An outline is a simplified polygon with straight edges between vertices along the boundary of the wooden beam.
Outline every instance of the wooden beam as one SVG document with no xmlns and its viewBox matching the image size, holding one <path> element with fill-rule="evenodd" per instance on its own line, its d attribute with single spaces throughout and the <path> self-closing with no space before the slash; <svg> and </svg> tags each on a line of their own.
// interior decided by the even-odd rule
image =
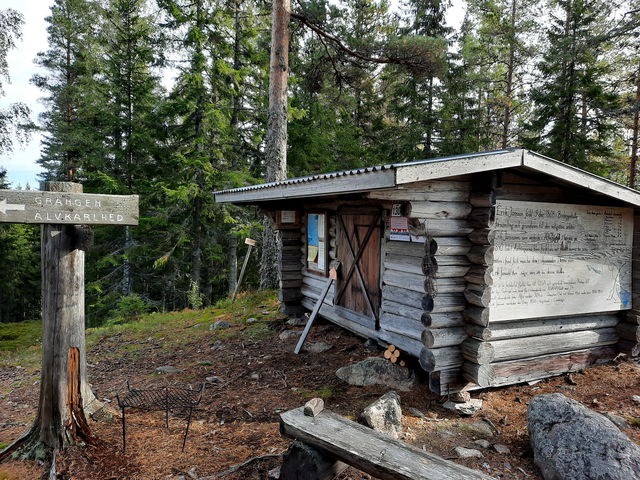
<svg viewBox="0 0 640 480">
<path fill-rule="evenodd" d="M 421 450 L 369 428 L 346 419 L 327 410 L 314 417 L 305 416 L 302 407 L 281 414 L 281 433 L 310 445 L 377 478 L 385 480 L 486 480 L 490 478 L 484 473 L 461 466 L 430 453 Z"/>
</svg>

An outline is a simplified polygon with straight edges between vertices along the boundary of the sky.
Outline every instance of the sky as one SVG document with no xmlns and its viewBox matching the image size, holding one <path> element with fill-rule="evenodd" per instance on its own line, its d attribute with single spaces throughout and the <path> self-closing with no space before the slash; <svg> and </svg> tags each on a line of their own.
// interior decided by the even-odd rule
<svg viewBox="0 0 640 480">
<path fill-rule="evenodd" d="M 8 59 L 11 82 L 5 85 L 5 96 L 0 99 L 0 109 L 14 102 L 21 102 L 27 104 L 31 110 L 31 117 L 34 122 L 38 120 L 38 114 L 43 111 L 43 105 L 39 100 L 43 95 L 42 91 L 30 84 L 30 78 L 41 70 L 34 62 L 37 53 L 47 49 L 47 24 L 44 19 L 50 14 L 50 7 L 53 2 L 49 0 L 0 0 L 0 9 L 11 8 L 23 13 L 25 21 L 22 31 L 23 37 L 15 49 L 9 52 Z M 28 184 L 32 188 L 37 189 L 39 184 L 38 175 L 41 171 L 36 162 L 40 155 L 42 134 L 34 133 L 27 145 L 23 147 L 17 146 L 12 153 L 0 154 L 0 166 L 7 169 L 8 180 L 14 189 L 19 186 L 23 188 Z M 458 27 L 462 21 L 464 10 L 462 0 L 455 0 L 447 13 L 447 21 L 451 26 Z"/>
</svg>

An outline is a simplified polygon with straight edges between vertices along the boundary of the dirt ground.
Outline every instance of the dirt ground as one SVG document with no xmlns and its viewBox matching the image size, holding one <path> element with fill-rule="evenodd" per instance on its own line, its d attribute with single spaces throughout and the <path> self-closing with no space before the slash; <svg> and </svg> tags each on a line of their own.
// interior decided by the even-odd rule
<svg viewBox="0 0 640 480">
<path fill-rule="evenodd" d="M 156 335 L 145 338 L 124 332 L 102 336 L 91 345 L 88 355 L 90 379 L 97 397 L 113 406 L 117 405 L 116 394 L 127 390 L 127 382 L 138 388 L 172 386 L 199 388 L 207 377 L 216 376 L 221 379 L 207 384 L 200 408 L 195 412 L 184 452 L 180 450 L 186 421 L 177 411 L 171 415 L 167 430 L 162 412 L 127 414 L 127 452 L 122 453 L 121 420 L 89 422 L 97 440 L 96 446 L 68 449 L 58 460 L 59 478 L 100 480 L 141 479 L 145 480 L 212 477 L 257 456 L 273 456 L 217 478 L 234 479 L 262 479 L 281 462 L 277 455 L 287 450 L 290 441 L 279 434 L 279 413 L 300 406 L 312 397 L 323 397 L 327 408 L 347 417 L 356 419 L 363 408 L 388 390 L 383 386 L 357 387 L 344 384 L 334 375 L 337 368 L 373 356 L 381 356 L 382 350 L 368 350 L 361 339 L 331 324 L 315 325 L 309 340 L 330 343 L 333 347 L 325 353 L 293 355 L 294 340 L 282 341 L 277 337 L 283 330 L 303 328 L 289 326 L 276 313 L 276 301 L 258 307 L 263 314 L 271 312 L 272 316 L 263 321 L 263 334 L 250 336 L 241 334 L 254 326 L 246 324 L 247 315 L 224 317 L 236 334 L 223 336 L 206 328 L 191 325 L 188 318 L 172 331 L 173 338 Z M 472 393 L 473 397 L 484 399 L 483 409 L 473 417 L 462 417 L 440 407 L 445 399 L 431 393 L 423 381 L 410 392 L 399 392 L 405 414 L 403 439 L 411 444 L 491 475 L 508 479 L 540 479 L 532 458 L 526 427 L 526 407 L 532 396 L 558 391 L 602 413 L 612 412 L 637 423 L 623 432 L 640 444 L 640 405 L 633 403 L 630 396 L 640 394 L 640 367 L 628 360 L 530 385 L 521 385 Z M 0 367 L 0 441 L 4 446 L 18 437 L 33 421 L 38 399 L 39 372 L 35 369 L 6 365 Z M 477 424 L 493 425 L 498 432 L 487 439 L 493 444 L 505 444 L 512 453 L 500 455 L 491 449 L 483 449 L 484 458 L 457 460 L 452 450 L 456 446 L 480 449 L 473 441 L 488 436 Z M 42 466 L 31 462 L 10 461 L 0 464 L 0 480 L 37 479 L 42 475 Z M 357 480 L 372 478 L 350 468 L 340 478 Z M 174 366 L 181 372 L 157 374 L 158 366 Z M 424 419 L 409 411 L 409 406 L 424 413 Z"/>
</svg>

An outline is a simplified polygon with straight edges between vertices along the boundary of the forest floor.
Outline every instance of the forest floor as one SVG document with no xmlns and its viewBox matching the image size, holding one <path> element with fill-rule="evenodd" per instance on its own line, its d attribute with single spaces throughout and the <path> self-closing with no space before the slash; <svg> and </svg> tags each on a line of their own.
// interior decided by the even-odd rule
<svg viewBox="0 0 640 480">
<path fill-rule="evenodd" d="M 356 387 L 341 382 L 334 373 L 340 367 L 383 352 L 366 349 L 361 338 L 330 324 L 315 325 L 308 340 L 326 342 L 333 346 L 328 352 L 293 354 L 294 340 L 279 341 L 281 331 L 292 329 L 279 313 L 274 294 L 243 295 L 234 305 L 224 302 L 219 308 L 148 315 L 136 323 L 87 330 L 90 381 L 98 398 L 116 407 L 116 395 L 127 391 L 127 382 L 136 389 L 169 386 L 198 389 L 207 377 L 220 377 L 207 385 L 202 402 L 194 416 L 184 452 L 180 451 L 186 420 L 176 412 L 170 418 L 167 430 L 162 412 L 127 414 L 127 451 L 123 454 L 120 418 L 89 422 L 98 443 L 93 447 L 68 449 L 58 460 L 59 478 L 101 480 L 132 479 L 155 480 L 210 477 L 229 479 L 267 479 L 267 472 L 281 463 L 278 457 L 253 462 L 233 473 L 223 472 L 254 457 L 278 455 L 286 450 L 290 441 L 279 434 L 279 413 L 300 406 L 313 397 L 323 397 L 327 408 L 355 420 L 364 407 L 389 390 L 382 386 Z M 633 425 L 623 432 L 640 444 L 640 406 L 632 401 L 630 396 L 640 394 L 640 366 L 624 361 L 532 384 L 476 392 L 471 395 L 484 400 L 483 408 L 473 417 L 462 417 L 440 407 L 445 399 L 431 393 L 422 381 L 409 392 L 399 392 L 403 408 L 404 441 L 488 474 L 507 479 L 539 479 L 527 437 L 526 410 L 530 398 L 541 393 L 560 392 L 600 412 L 622 415 Z M 21 327 L 22 342 L 0 330 L 0 349 L 16 348 L 0 353 L 0 448 L 17 438 L 33 421 L 38 401 L 40 345 L 27 346 L 37 338 L 37 325 L 26 338 L 27 327 Z M 0 480 L 39 479 L 43 467 L 32 462 L 11 461 L 0 464 Z M 488 435 L 479 425 L 494 425 L 498 431 L 487 440 L 510 447 L 510 455 L 480 448 L 473 442 Z M 481 449 L 484 458 L 456 459 L 452 450 L 456 446 Z M 350 468 L 339 478 L 357 480 L 372 478 Z M 228 322 L 229 327 L 210 330 L 209 326 L 218 321 Z M 180 370 L 173 373 L 157 373 L 156 368 L 166 366 Z M 410 410 L 409 406 L 424 413 L 424 419 Z"/>
</svg>

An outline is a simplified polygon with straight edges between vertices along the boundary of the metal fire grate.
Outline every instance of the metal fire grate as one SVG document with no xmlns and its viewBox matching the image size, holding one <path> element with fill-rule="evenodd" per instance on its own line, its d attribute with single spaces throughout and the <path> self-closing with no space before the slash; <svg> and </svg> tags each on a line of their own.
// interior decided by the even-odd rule
<svg viewBox="0 0 640 480">
<path fill-rule="evenodd" d="M 122 396 L 118 395 L 116 396 L 119 406 L 122 411 L 122 427 L 123 451 L 126 452 L 126 409 L 131 408 L 148 411 L 165 411 L 165 420 L 166 428 L 169 428 L 169 412 L 175 410 L 184 410 L 188 411 L 187 422 L 183 439 L 182 447 L 182 451 L 184 451 L 192 417 L 193 410 L 197 408 L 202 398 L 205 387 L 204 382 L 199 390 L 195 390 L 176 387 L 166 387 L 154 389 L 140 389 L 132 388 L 127 383 L 127 390 Z"/>
</svg>

